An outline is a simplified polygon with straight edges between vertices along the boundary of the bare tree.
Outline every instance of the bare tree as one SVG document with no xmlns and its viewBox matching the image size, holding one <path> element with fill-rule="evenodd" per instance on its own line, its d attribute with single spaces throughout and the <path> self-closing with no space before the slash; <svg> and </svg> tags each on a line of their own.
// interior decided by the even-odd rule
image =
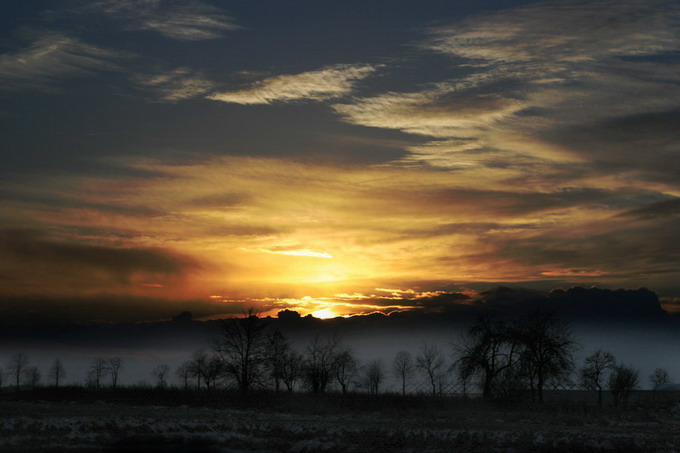
<svg viewBox="0 0 680 453">
<path fill-rule="evenodd" d="M 223 322 L 220 336 L 211 340 L 211 347 L 223 361 L 226 372 L 236 381 L 238 388 L 245 393 L 262 378 L 265 358 L 266 338 L 263 333 L 266 325 L 256 314 L 252 308 L 241 318 L 232 318 Z"/>
<path fill-rule="evenodd" d="M 350 350 L 346 349 L 337 354 L 335 359 L 334 370 L 334 376 L 341 388 L 342 393 L 346 394 L 350 385 L 358 373 L 359 370 L 358 363 L 353 353 Z"/>
<path fill-rule="evenodd" d="M 305 373 L 308 384 L 314 393 L 324 393 L 330 379 L 334 373 L 334 368 L 336 364 L 336 355 L 339 348 L 340 340 L 335 334 L 323 341 L 317 334 L 305 350 Z"/>
<path fill-rule="evenodd" d="M 159 364 L 153 369 L 151 374 L 154 379 L 156 383 L 156 388 L 164 388 L 167 386 L 167 382 L 166 378 L 170 371 L 170 367 L 166 364 Z"/>
<path fill-rule="evenodd" d="M 37 367 L 33 366 L 29 366 L 22 371 L 22 375 L 24 383 L 28 388 L 32 389 L 36 387 L 39 383 L 41 378 L 41 374 Z"/>
<path fill-rule="evenodd" d="M 410 353 L 406 351 L 400 351 L 396 353 L 393 361 L 392 368 L 394 376 L 401 380 L 402 388 L 402 395 L 406 395 L 406 387 L 407 379 L 412 376 L 414 369 L 413 359 Z"/>
<path fill-rule="evenodd" d="M 205 363 L 203 370 L 203 379 L 207 389 L 215 388 L 218 384 L 225 376 L 226 371 L 224 362 L 218 355 L 210 355 Z"/>
<path fill-rule="evenodd" d="M 15 353 L 10 359 L 8 363 L 7 368 L 9 373 L 15 380 L 16 389 L 18 390 L 20 386 L 22 374 L 25 368 L 28 366 L 29 362 L 28 356 L 24 353 Z"/>
<path fill-rule="evenodd" d="M 119 357 L 115 357 L 108 359 L 106 364 L 107 372 L 111 380 L 111 385 L 113 389 L 116 389 L 120 372 L 122 369 L 122 359 Z"/>
<path fill-rule="evenodd" d="M 373 360 L 367 364 L 365 374 L 366 382 L 369 393 L 376 395 L 379 393 L 379 388 L 381 383 L 384 379 L 384 369 L 383 364 L 381 360 Z"/>
<path fill-rule="evenodd" d="M 96 390 L 100 390 L 102 386 L 102 382 L 104 378 L 108 372 L 108 367 L 107 362 L 105 359 L 98 357 L 93 360 L 88 370 L 88 378 L 89 384 L 93 386 Z"/>
<path fill-rule="evenodd" d="M 284 362 L 282 380 L 289 392 L 293 391 L 296 383 L 302 372 L 304 359 L 302 355 L 294 350 L 290 350 Z"/>
<path fill-rule="evenodd" d="M 465 398 L 468 393 L 468 389 L 470 382 L 474 375 L 474 371 L 470 368 L 465 366 L 461 361 L 455 361 L 450 367 L 450 371 L 453 371 L 458 383 L 462 389 L 462 394 Z"/>
<path fill-rule="evenodd" d="M 593 390 L 597 390 L 598 394 L 598 405 L 602 407 L 602 394 L 604 382 L 607 371 L 615 367 L 616 361 L 614 357 L 611 353 L 599 349 L 585 359 L 584 365 L 581 369 L 581 383 L 586 389 Z"/>
<path fill-rule="evenodd" d="M 638 387 L 638 381 L 639 371 L 633 368 L 625 365 L 615 365 L 609 377 L 608 382 L 608 386 L 614 398 L 615 404 L 619 405 L 626 402 L 629 396 L 631 391 Z"/>
<path fill-rule="evenodd" d="M 535 311 L 529 315 L 525 322 L 518 326 L 515 331 L 522 348 L 521 356 L 522 370 L 532 384 L 532 392 L 534 388 L 534 382 L 539 402 L 543 402 L 543 393 L 544 387 L 549 379 L 558 379 L 569 376 L 573 368 L 573 354 L 577 347 L 566 322 L 557 318 L 556 314 L 551 312 Z"/>
<path fill-rule="evenodd" d="M 670 381 L 670 376 L 667 370 L 660 368 L 656 368 L 653 373 L 649 377 L 649 379 L 652 389 L 655 390 L 664 385 L 668 384 Z"/>
<path fill-rule="evenodd" d="M 484 399 L 493 397 L 494 387 L 500 378 L 510 378 L 516 376 L 512 368 L 516 366 L 519 361 L 521 346 L 513 330 L 501 322 L 493 322 L 488 315 L 481 318 L 454 347 L 457 355 L 456 367 L 460 376 L 471 376 L 476 375 L 480 377 L 480 383 Z"/>
<path fill-rule="evenodd" d="M 199 350 L 194 352 L 192 359 L 188 363 L 188 371 L 192 377 L 194 377 L 196 381 L 197 389 L 201 389 L 201 384 L 209 358 L 209 355 L 203 350 Z"/>
<path fill-rule="evenodd" d="M 61 361 L 59 358 L 56 358 L 52 364 L 48 372 L 48 377 L 54 384 L 54 388 L 59 387 L 60 382 L 66 376 L 65 370 Z"/>
<path fill-rule="evenodd" d="M 265 367 L 270 377 L 274 382 L 275 390 L 279 392 L 283 377 L 285 364 L 290 350 L 290 346 L 287 339 L 279 330 L 267 335 L 265 355 L 266 355 Z"/>
<path fill-rule="evenodd" d="M 189 389 L 189 382 L 192 375 L 191 370 L 191 361 L 186 361 L 179 365 L 176 370 L 175 374 L 180 381 L 182 385 L 182 387 L 185 391 Z"/>
<path fill-rule="evenodd" d="M 423 343 L 420 348 L 419 352 L 416 357 L 415 367 L 428 377 L 432 388 L 432 396 L 436 396 L 437 376 L 444 364 L 444 357 L 440 350 L 436 345 L 425 343 Z"/>
</svg>

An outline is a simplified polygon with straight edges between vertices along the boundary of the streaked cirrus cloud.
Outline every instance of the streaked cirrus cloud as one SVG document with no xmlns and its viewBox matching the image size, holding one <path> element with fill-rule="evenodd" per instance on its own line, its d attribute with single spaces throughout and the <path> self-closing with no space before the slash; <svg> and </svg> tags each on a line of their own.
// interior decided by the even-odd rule
<svg viewBox="0 0 680 453">
<path fill-rule="evenodd" d="M 287 102 L 303 100 L 321 101 L 346 96 L 352 91 L 356 82 L 370 75 L 376 70 L 378 66 L 366 65 L 334 65 L 317 70 L 299 73 L 274 76 L 254 83 L 249 87 L 241 90 L 212 93 L 208 98 L 214 100 L 231 103 L 244 104 L 270 104 L 276 102 Z"/>
<path fill-rule="evenodd" d="M 122 53 L 83 42 L 80 39 L 56 32 L 48 32 L 38 36 L 27 46 L 16 51 L 0 55 L 0 90 L 54 90 L 54 82 L 58 80 L 90 73 L 99 70 L 111 70 L 118 69 L 116 60 L 124 57 Z"/>
<path fill-rule="evenodd" d="M 203 96 L 213 88 L 213 83 L 194 71 L 187 67 L 180 67 L 166 72 L 154 74 L 138 74 L 134 76 L 135 81 L 144 88 L 156 94 L 160 100 L 168 102 L 175 102 L 187 99 L 197 98 Z"/>
<path fill-rule="evenodd" d="M 100 9 L 106 13 L 126 20 L 128 28 L 154 31 L 168 38 L 187 41 L 196 41 L 214 39 L 222 37 L 224 32 L 240 28 L 230 16 L 220 9 L 204 3 L 193 0 L 104 0 L 89 6 Z"/>
<path fill-rule="evenodd" d="M 661 124 L 678 109 L 680 94 L 680 64 L 668 56 L 680 47 L 680 6 L 674 2 L 606 1 L 592 2 L 563 1 L 537 4 L 478 16 L 429 31 L 429 38 L 421 45 L 424 50 L 447 55 L 458 64 L 458 74 L 424 85 L 415 91 L 382 93 L 335 106 L 336 111 L 348 122 L 366 126 L 398 130 L 437 139 L 412 147 L 405 161 L 447 168 L 516 166 L 528 164 L 530 170 L 541 164 L 554 174 L 570 171 L 565 166 L 580 165 L 578 174 L 590 171 L 605 173 L 636 172 L 639 178 L 647 180 L 672 180 L 680 165 L 672 156 L 679 150 L 671 128 L 641 129 L 653 121 Z M 621 136 L 631 123 L 638 123 L 635 141 Z M 644 174 L 640 170 L 640 148 L 652 148 L 652 152 L 645 155 Z"/>
</svg>

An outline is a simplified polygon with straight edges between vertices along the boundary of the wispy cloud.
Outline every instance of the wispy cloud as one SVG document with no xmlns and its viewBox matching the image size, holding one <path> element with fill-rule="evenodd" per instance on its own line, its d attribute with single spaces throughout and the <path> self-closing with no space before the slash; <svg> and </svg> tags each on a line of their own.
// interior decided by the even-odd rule
<svg viewBox="0 0 680 453">
<path fill-rule="evenodd" d="M 337 98 L 348 95 L 353 89 L 356 82 L 372 74 L 378 67 L 367 65 L 337 65 L 323 68 L 319 70 L 300 73 L 275 76 L 256 82 L 249 87 L 241 90 L 214 93 L 207 98 L 224 102 L 243 104 L 270 104 L 276 102 L 287 102 L 303 100 L 310 100 L 319 101 Z"/>
<path fill-rule="evenodd" d="M 55 90 L 54 82 L 59 79 L 85 74 L 98 70 L 112 70 L 117 69 L 116 60 L 124 57 L 121 53 L 85 43 L 79 39 L 58 33 L 47 33 L 38 37 L 28 46 L 17 51 L 0 55 L 0 90 Z"/>
<path fill-rule="evenodd" d="M 201 97 L 213 89 L 213 83 L 189 68 L 185 67 L 180 67 L 170 71 L 158 74 L 139 74 L 134 77 L 137 82 L 143 87 L 157 94 L 158 98 L 163 101 L 172 102 Z"/>
<path fill-rule="evenodd" d="M 106 13 L 127 20 L 129 28 L 154 31 L 172 39 L 190 41 L 208 40 L 222 37 L 224 32 L 240 28 L 232 19 L 220 9 L 204 3 L 192 0 L 105 0 L 89 6 L 103 10 Z"/>
<path fill-rule="evenodd" d="M 294 162 L 284 159 L 222 157 L 209 160 L 170 164 L 157 161 L 135 161 L 132 165 L 156 177 L 103 178 L 44 175 L 34 182 L 14 187 L 5 181 L 3 189 L 29 193 L 25 200 L 16 196 L 4 206 L 2 221 L 26 228 L 58 232 L 68 244 L 104 244 L 126 250 L 162 250 L 199 261 L 203 267 L 193 272 L 193 286 L 183 282 L 185 294 L 205 296 L 207 291 L 225 291 L 235 297 L 255 297 L 253 291 L 265 296 L 325 294 L 388 288 L 393 284 L 426 279 L 451 282 L 541 280 L 550 278 L 593 279 L 623 283 L 635 266 L 649 270 L 651 279 L 670 267 L 678 252 L 665 244 L 672 230 L 645 224 L 646 220 L 623 215 L 642 202 L 658 199 L 639 190 L 548 187 L 498 184 L 479 174 L 464 172 L 454 175 L 424 166 L 341 166 Z M 164 288 L 139 287 L 139 291 L 178 292 L 177 286 L 162 276 L 142 283 L 163 282 Z M 35 201 L 40 194 L 50 195 L 43 203 Z M 136 255 L 121 253 L 122 258 L 136 259 Z"/>
<path fill-rule="evenodd" d="M 680 6 L 674 2 L 616 1 L 591 2 L 562 1 L 537 4 L 474 17 L 465 21 L 433 29 L 421 48 L 450 56 L 464 75 L 423 86 L 412 92 L 390 92 L 337 105 L 335 109 L 348 122 L 427 136 L 436 139 L 412 148 L 405 161 L 461 170 L 469 169 L 525 166 L 531 172 L 540 165 L 554 175 L 575 164 L 581 165 L 581 175 L 587 170 L 584 165 L 603 173 L 620 173 L 624 168 L 647 180 L 672 179 L 680 164 L 671 159 L 674 128 L 657 126 L 654 132 L 640 130 L 636 139 L 621 140 L 621 132 L 631 127 L 641 115 L 655 115 L 656 124 L 663 124 L 680 106 L 680 66 L 675 58 L 667 58 L 680 47 Z M 651 148 L 641 169 L 639 155 L 640 148 Z"/>
</svg>

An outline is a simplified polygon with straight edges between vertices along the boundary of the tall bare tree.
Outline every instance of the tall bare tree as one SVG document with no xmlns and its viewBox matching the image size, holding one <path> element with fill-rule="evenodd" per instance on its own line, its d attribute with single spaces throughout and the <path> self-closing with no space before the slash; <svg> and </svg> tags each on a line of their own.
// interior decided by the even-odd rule
<svg viewBox="0 0 680 453">
<path fill-rule="evenodd" d="M 89 384 L 93 386 L 96 390 L 100 390 L 102 386 L 102 382 L 108 372 L 108 365 L 106 360 L 100 357 L 98 357 L 92 361 L 88 370 L 88 378 Z"/>
<path fill-rule="evenodd" d="M 340 340 L 338 336 L 332 335 L 323 340 L 317 334 L 305 349 L 305 375 L 310 388 L 315 393 L 324 393 L 330 379 L 333 375 L 336 364 L 336 355 L 340 346 Z"/>
<path fill-rule="evenodd" d="M 215 388 L 218 384 L 225 376 L 226 371 L 224 361 L 218 356 L 214 354 L 209 356 L 203 368 L 203 379 L 207 389 Z"/>
<path fill-rule="evenodd" d="M 481 318 L 454 347 L 457 356 L 456 367 L 461 376 L 479 376 L 483 397 L 487 399 L 492 397 L 495 391 L 494 387 L 499 379 L 514 377 L 513 369 L 519 361 L 521 350 L 521 346 L 513 330 L 504 323 L 499 321 L 495 322 L 487 315 Z"/>
<path fill-rule="evenodd" d="M 269 377 L 273 380 L 275 389 L 278 393 L 280 389 L 284 374 L 285 362 L 288 358 L 290 350 L 290 345 L 285 335 L 278 330 L 267 335 L 265 354 L 266 358 L 265 363 L 265 367 L 268 373 Z"/>
<path fill-rule="evenodd" d="M 29 365 L 29 361 L 28 356 L 24 353 L 20 352 L 13 355 L 8 362 L 7 367 L 9 373 L 15 380 L 16 389 L 18 390 L 20 387 L 22 374 L 25 368 Z"/>
<path fill-rule="evenodd" d="M 264 373 L 266 341 L 265 333 L 266 323 L 258 317 L 254 310 L 250 308 L 243 318 L 233 318 L 223 321 L 221 334 L 211 340 L 211 347 L 219 356 L 223 362 L 226 373 L 232 377 L 241 391 L 246 392 L 255 384 L 261 381 Z"/>
<path fill-rule="evenodd" d="M 613 369 L 616 365 L 616 361 L 614 357 L 611 353 L 599 349 L 585 359 L 584 365 L 581 369 L 581 383 L 586 389 L 593 390 L 597 390 L 598 394 L 598 405 L 602 407 L 602 395 L 603 387 L 608 370 Z"/>
<path fill-rule="evenodd" d="M 200 389 L 203 378 L 209 357 L 206 351 L 202 350 L 194 351 L 192 358 L 188 363 L 188 371 L 192 377 L 194 377 L 196 381 L 197 389 Z"/>
<path fill-rule="evenodd" d="M 175 374 L 180 381 L 182 387 L 185 391 L 189 389 L 189 382 L 192 375 L 191 370 L 191 361 L 185 361 L 176 368 Z"/>
<path fill-rule="evenodd" d="M 28 366 L 23 370 L 22 375 L 24 383 L 28 388 L 32 389 L 36 387 L 39 383 L 41 378 L 41 374 L 37 367 L 33 366 Z"/>
<path fill-rule="evenodd" d="M 351 350 L 345 348 L 336 355 L 334 367 L 334 375 L 336 382 L 340 385 L 342 393 L 346 394 L 352 382 L 355 378 L 359 371 L 359 368 L 357 360 Z"/>
<path fill-rule="evenodd" d="M 608 383 L 608 387 L 614 398 L 614 401 L 616 405 L 627 402 L 629 396 L 632 390 L 636 389 L 638 387 L 639 379 L 639 371 L 631 367 L 622 364 L 614 366 L 612 371 L 609 376 Z"/>
<path fill-rule="evenodd" d="M 163 388 L 167 387 L 167 376 L 170 371 L 170 367 L 166 364 L 158 364 L 152 371 L 152 376 L 156 383 L 156 388 Z"/>
<path fill-rule="evenodd" d="M 106 371 L 109 376 L 111 380 L 111 385 L 113 389 L 116 389 L 118 383 L 119 375 L 122 369 L 122 359 L 119 357 L 112 357 L 107 360 L 106 365 L 107 370 Z"/>
<path fill-rule="evenodd" d="M 48 372 L 48 377 L 54 384 L 54 388 L 59 387 L 60 382 L 65 378 L 66 374 L 65 370 L 61 361 L 59 358 L 56 358 L 52 364 Z"/>
<path fill-rule="evenodd" d="M 372 360 L 367 364 L 365 372 L 365 377 L 368 390 L 370 394 L 377 395 L 379 392 L 380 384 L 384 381 L 384 369 L 383 364 L 381 360 Z"/>
<path fill-rule="evenodd" d="M 423 343 L 420 348 L 419 352 L 416 357 L 415 367 L 427 376 L 432 388 L 432 396 L 436 395 L 438 375 L 444 366 L 444 356 L 438 347 L 433 344 Z"/>
<path fill-rule="evenodd" d="M 410 353 L 406 351 L 400 351 L 396 353 L 393 361 L 392 368 L 394 376 L 400 380 L 402 385 L 402 395 L 406 395 L 406 389 L 407 379 L 412 376 L 414 369 L 413 359 Z"/>
<path fill-rule="evenodd" d="M 653 373 L 649 377 L 649 379 L 652 389 L 655 390 L 664 385 L 670 383 L 670 375 L 667 370 L 660 368 L 656 368 Z"/>
<path fill-rule="evenodd" d="M 536 311 L 529 314 L 526 320 L 516 327 L 516 335 L 522 346 L 521 357 L 524 372 L 532 384 L 532 392 L 535 388 L 540 404 L 544 399 L 544 387 L 548 379 L 556 380 L 568 376 L 573 368 L 573 353 L 577 350 L 577 345 L 573 338 L 566 322 L 557 317 L 554 312 Z"/>
<path fill-rule="evenodd" d="M 296 383 L 301 376 L 303 369 L 304 358 L 300 353 L 292 349 L 288 353 L 283 365 L 283 369 L 282 380 L 289 392 L 292 392 L 295 388 Z"/>
</svg>

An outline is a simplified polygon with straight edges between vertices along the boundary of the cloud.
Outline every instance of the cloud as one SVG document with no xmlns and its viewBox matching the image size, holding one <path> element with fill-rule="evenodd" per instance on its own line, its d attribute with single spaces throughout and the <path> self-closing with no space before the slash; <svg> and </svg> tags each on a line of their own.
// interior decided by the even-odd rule
<svg viewBox="0 0 680 453">
<path fill-rule="evenodd" d="M 16 91 L 21 90 L 55 90 L 54 82 L 59 79 L 78 76 L 101 70 L 114 70 L 119 69 L 115 61 L 123 57 L 121 53 L 85 43 L 76 38 L 57 33 L 47 33 L 38 37 L 27 47 L 12 53 L 0 54 L 0 90 Z"/>
<path fill-rule="evenodd" d="M 252 104 L 270 104 L 276 102 L 289 102 L 303 100 L 310 100 L 319 101 L 337 98 L 348 95 L 353 89 L 355 82 L 368 76 L 376 70 L 377 66 L 365 65 L 337 65 L 323 68 L 319 70 L 287 75 L 274 76 L 254 83 L 248 88 L 236 91 L 218 92 L 208 96 L 208 99 L 220 101 L 247 105 Z"/>
<path fill-rule="evenodd" d="M 611 189 L 561 185 L 551 181 L 543 186 L 521 180 L 512 186 L 489 179 L 485 173 L 447 172 L 425 166 L 374 165 L 328 165 L 284 159 L 223 156 L 209 159 L 177 162 L 138 159 L 126 163 L 135 171 L 113 177 L 46 174 L 24 179 L 22 185 L 2 184 L 4 191 L 11 190 L 12 200 L 5 200 L 1 221 L 14 227 L 53 231 L 67 243 L 86 244 L 133 250 L 158 250 L 179 256 L 200 257 L 201 269 L 187 268 L 179 276 L 191 274 L 193 283 L 161 273 L 158 279 L 136 277 L 152 271 L 131 272 L 140 284 L 159 283 L 167 287 L 174 278 L 187 297 L 205 297 L 219 293 L 228 299 L 266 297 L 329 297 L 334 294 L 359 292 L 370 295 L 373 288 L 426 280 L 450 283 L 554 280 L 629 285 L 631 281 L 657 289 L 662 281 L 672 285 L 672 274 L 666 273 L 676 259 L 673 223 L 651 223 L 623 214 L 643 205 L 663 200 L 656 193 L 628 187 Z"/>
<path fill-rule="evenodd" d="M 369 98 L 364 98 L 350 104 L 338 104 L 333 107 L 351 123 L 368 126 L 402 130 L 409 133 L 441 138 L 456 137 L 465 137 L 470 135 L 470 129 L 478 126 L 491 124 L 522 109 L 522 103 L 517 100 L 505 97 L 496 93 L 481 93 L 477 95 L 458 95 L 454 87 L 440 86 L 435 89 L 412 93 L 389 93 Z"/>
<path fill-rule="evenodd" d="M 99 9 L 112 16 L 125 19 L 131 29 L 148 30 L 156 32 L 168 38 L 187 41 L 194 41 L 214 39 L 222 37 L 225 31 L 235 30 L 241 28 L 233 20 L 220 9 L 204 3 L 192 0 L 106 0 L 88 6 L 92 8 Z"/>
<path fill-rule="evenodd" d="M 620 285 L 627 281 L 634 281 L 636 285 L 657 288 L 661 291 L 675 291 L 672 281 L 680 276 L 676 264 L 680 258 L 680 246 L 675 237 L 675 230 L 680 227 L 677 217 L 655 222 L 640 221 L 631 223 L 627 218 L 619 217 L 620 221 L 591 222 L 570 230 L 566 225 L 538 230 L 526 235 L 517 235 L 512 238 L 499 236 L 493 239 L 493 247 L 476 258 L 482 261 L 509 259 L 518 264 L 525 263 L 524 276 L 538 280 L 548 277 L 556 277 L 573 281 L 579 278 L 589 282 L 602 282 L 608 285 Z"/>
<path fill-rule="evenodd" d="M 621 1 L 601 0 L 587 3 L 568 1 L 542 3 L 494 13 L 471 19 L 453 27 L 443 27 L 432 30 L 432 40 L 425 46 L 438 51 L 476 60 L 509 63 L 546 63 L 545 71 L 553 73 L 563 68 L 553 66 L 557 61 L 569 66 L 573 63 L 589 62 L 602 57 L 629 55 L 638 56 L 655 54 L 666 51 L 674 51 L 678 42 L 677 23 L 678 5 L 666 2 L 648 2 L 641 0 L 627 0 Z"/>
<path fill-rule="evenodd" d="M 135 76 L 135 80 L 143 87 L 157 94 L 160 100 L 168 102 L 173 102 L 201 97 L 213 89 L 213 83 L 208 80 L 201 75 L 196 73 L 189 68 L 185 67 L 180 67 L 161 74 L 139 74 Z"/>
<path fill-rule="evenodd" d="M 19 288 L 29 294 L 36 291 L 45 290 L 55 293 L 62 291 L 71 291 L 76 294 L 84 289 L 105 288 L 112 291 L 116 286 L 141 285 L 148 285 L 164 286 L 156 282 L 180 276 L 188 270 L 197 267 L 197 263 L 189 258 L 163 249 L 107 246 L 69 240 L 58 240 L 33 230 L 2 230 L 0 234 L 0 268 L 5 276 L 9 276 L 11 281 L 3 289 L 11 294 Z"/>
<path fill-rule="evenodd" d="M 415 91 L 386 93 L 357 99 L 334 107 L 344 120 L 353 124 L 397 130 L 437 139 L 408 149 L 409 155 L 399 163 L 422 164 L 463 171 L 503 167 L 530 174 L 560 175 L 579 165 L 581 176 L 586 170 L 602 174 L 630 171 L 637 180 L 671 182 L 677 173 L 677 142 L 674 131 L 680 94 L 680 65 L 673 55 L 680 44 L 680 6 L 669 2 L 619 1 L 540 3 L 477 16 L 451 25 L 432 29 L 420 48 L 449 56 L 455 64 L 455 71 L 441 72 L 445 79 L 422 85 Z M 605 125 L 634 123 L 646 115 L 655 119 L 627 134 L 632 141 L 616 141 Z M 650 149 L 641 159 L 640 149 Z"/>
<path fill-rule="evenodd" d="M 680 198 L 674 198 L 666 200 L 653 203 L 636 208 L 623 213 L 621 215 L 626 216 L 637 217 L 643 219 L 652 219 L 668 217 L 675 217 L 680 216 Z"/>
</svg>

